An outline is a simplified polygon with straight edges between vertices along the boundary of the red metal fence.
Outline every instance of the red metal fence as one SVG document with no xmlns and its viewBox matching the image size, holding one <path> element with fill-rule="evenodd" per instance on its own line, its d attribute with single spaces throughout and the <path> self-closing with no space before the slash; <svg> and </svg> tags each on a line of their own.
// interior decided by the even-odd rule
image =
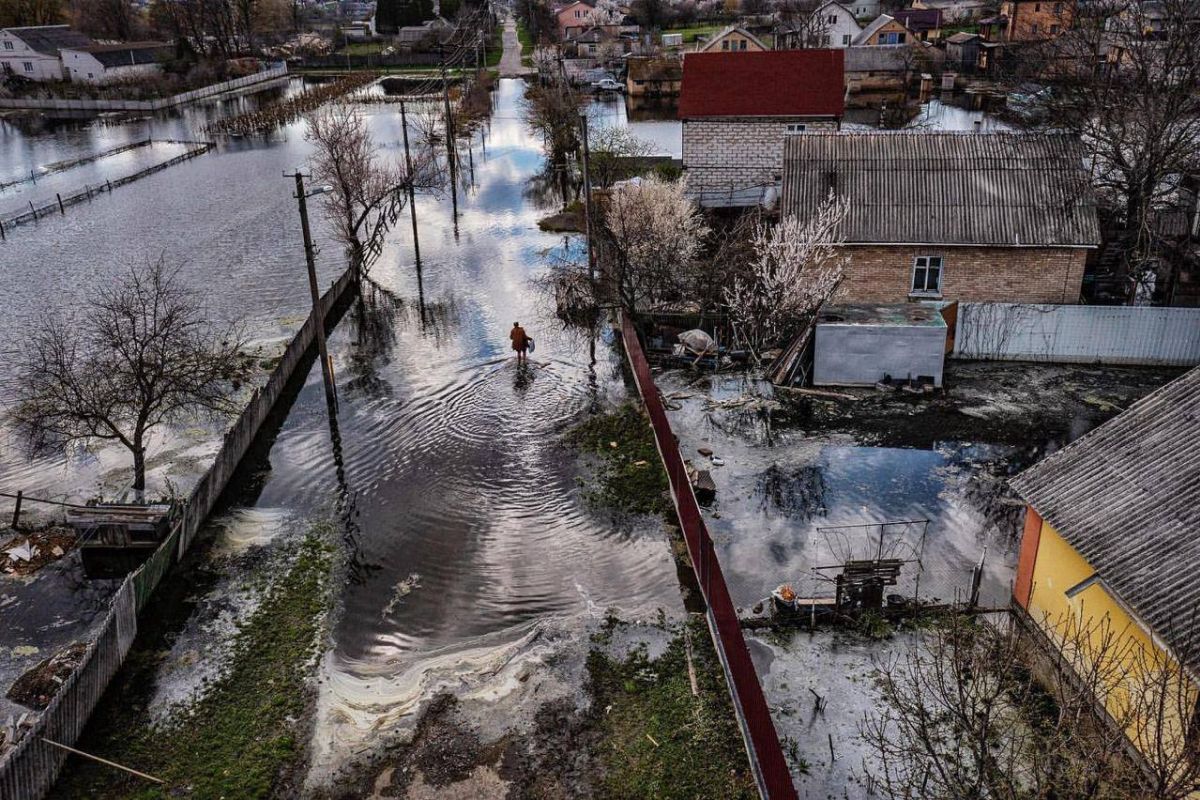
<svg viewBox="0 0 1200 800">
<path fill-rule="evenodd" d="M 785 800 L 798 798 L 755 670 L 711 539 L 697 503 L 679 450 L 636 332 L 630 321 L 623 316 L 621 324 L 624 346 L 639 391 L 650 419 L 659 453 L 669 478 L 673 501 L 696 577 L 707 606 L 707 619 L 715 648 L 722 663 L 759 791 L 764 798 Z"/>
</svg>

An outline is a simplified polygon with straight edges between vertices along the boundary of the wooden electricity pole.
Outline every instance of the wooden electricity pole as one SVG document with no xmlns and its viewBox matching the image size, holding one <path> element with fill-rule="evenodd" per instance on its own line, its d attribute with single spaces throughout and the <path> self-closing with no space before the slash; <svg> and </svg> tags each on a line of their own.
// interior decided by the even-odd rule
<svg viewBox="0 0 1200 800">
<path fill-rule="evenodd" d="M 580 110 L 580 116 L 583 164 L 582 162 L 585 221 L 585 231 L 589 275 L 589 279 L 593 284 L 595 281 L 595 264 L 592 239 L 592 215 L 588 133 L 588 122 L 586 110 Z"/>
</svg>

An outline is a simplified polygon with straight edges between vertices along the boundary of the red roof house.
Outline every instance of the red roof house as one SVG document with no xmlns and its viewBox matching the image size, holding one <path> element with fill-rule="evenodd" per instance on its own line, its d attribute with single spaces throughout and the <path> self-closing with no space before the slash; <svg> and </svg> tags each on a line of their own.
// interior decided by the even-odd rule
<svg viewBox="0 0 1200 800">
<path fill-rule="evenodd" d="M 704 206 L 747 206 L 767 202 L 778 193 L 782 173 L 785 138 L 819 130 L 838 130 L 844 110 L 844 52 L 838 48 L 755 52 L 750 51 L 690 53 L 684 57 L 679 116 L 683 120 L 682 143 L 683 166 L 691 196 Z"/>
<path fill-rule="evenodd" d="M 844 78 L 843 51 L 839 49 L 808 49 L 802 50 L 727 53 L 723 52 L 690 53 L 685 57 L 679 116 L 684 119 L 708 117 L 824 117 L 840 119 L 844 110 Z"/>
</svg>

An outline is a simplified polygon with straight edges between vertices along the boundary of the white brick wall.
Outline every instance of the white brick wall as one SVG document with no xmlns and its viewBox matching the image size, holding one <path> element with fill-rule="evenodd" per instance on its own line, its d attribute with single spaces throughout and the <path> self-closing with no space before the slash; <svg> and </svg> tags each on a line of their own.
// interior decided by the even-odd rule
<svg viewBox="0 0 1200 800">
<path fill-rule="evenodd" d="M 780 183 L 781 178 L 784 139 L 788 134 L 788 125 L 804 125 L 806 130 L 836 130 L 839 122 L 832 118 L 790 117 L 766 117 L 762 118 L 717 118 L 685 120 L 683 126 L 683 162 L 689 190 L 698 194 L 713 195 L 734 190 Z"/>
</svg>

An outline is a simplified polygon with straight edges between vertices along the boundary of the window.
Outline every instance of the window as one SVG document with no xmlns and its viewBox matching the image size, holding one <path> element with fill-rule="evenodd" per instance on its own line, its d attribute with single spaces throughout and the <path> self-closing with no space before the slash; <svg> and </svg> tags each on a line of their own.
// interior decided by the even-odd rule
<svg viewBox="0 0 1200 800">
<path fill-rule="evenodd" d="M 942 256 L 921 256 L 914 259 L 914 264 L 911 294 L 926 296 L 941 296 Z"/>
<path fill-rule="evenodd" d="M 1039 31 L 1039 24 L 1035 22 L 1031 24 L 1030 29 L 1031 34 L 1036 35 Z"/>
<path fill-rule="evenodd" d="M 722 43 L 722 50 L 724 51 L 728 51 L 729 49 L 729 41 L 727 40 L 723 40 Z"/>
<path fill-rule="evenodd" d="M 805 131 L 807 125 L 803 124 L 787 124 L 787 133 L 797 133 Z"/>
<path fill-rule="evenodd" d="M 827 23 L 832 25 L 837 23 L 837 17 L 834 13 L 827 16 Z"/>
<path fill-rule="evenodd" d="M 25 72 L 33 73 L 34 70 L 32 62 L 23 62 L 23 68 Z"/>
<path fill-rule="evenodd" d="M 1058 24 L 1051 24 L 1049 27 L 1049 33 L 1052 35 L 1056 35 L 1059 33 L 1060 27 Z"/>
<path fill-rule="evenodd" d="M 743 39 L 739 41 L 739 49 L 743 51 L 747 50 L 747 40 Z"/>
<path fill-rule="evenodd" d="M 906 34 L 899 32 L 888 32 L 880 34 L 878 40 L 880 44 L 901 44 L 906 42 Z"/>
<path fill-rule="evenodd" d="M 6 40 L 4 43 L 4 49 L 9 50 L 13 50 L 14 46 L 12 42 Z"/>
<path fill-rule="evenodd" d="M 1053 9 L 1055 15 L 1061 15 L 1063 10 L 1063 2 L 1055 2 Z"/>
<path fill-rule="evenodd" d="M 851 41 L 851 36 L 848 34 L 844 34 L 842 37 L 842 46 L 849 46 Z"/>
<path fill-rule="evenodd" d="M 1040 3 L 1035 3 L 1034 10 L 1036 12 L 1040 12 Z"/>
</svg>

